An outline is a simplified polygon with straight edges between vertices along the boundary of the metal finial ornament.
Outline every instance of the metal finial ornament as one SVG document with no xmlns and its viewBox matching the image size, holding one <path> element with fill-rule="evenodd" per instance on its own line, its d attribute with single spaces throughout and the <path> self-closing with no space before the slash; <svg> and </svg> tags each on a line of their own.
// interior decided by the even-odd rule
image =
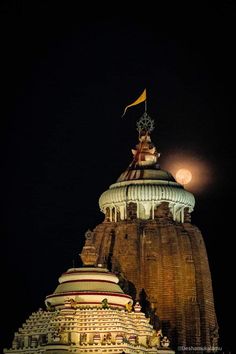
<svg viewBox="0 0 236 354">
<path fill-rule="evenodd" d="M 154 121 L 145 111 L 144 113 L 137 122 L 136 125 L 139 133 L 140 135 L 141 131 L 145 131 L 149 133 L 151 133 L 154 129 Z"/>
</svg>

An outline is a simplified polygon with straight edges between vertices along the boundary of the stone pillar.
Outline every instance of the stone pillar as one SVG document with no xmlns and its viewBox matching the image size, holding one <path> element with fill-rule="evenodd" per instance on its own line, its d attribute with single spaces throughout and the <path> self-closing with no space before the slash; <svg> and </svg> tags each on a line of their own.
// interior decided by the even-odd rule
<svg viewBox="0 0 236 354">
<path fill-rule="evenodd" d="M 154 200 L 152 200 L 152 220 L 154 220 L 154 208 L 155 210 Z"/>
<path fill-rule="evenodd" d="M 25 336 L 24 337 L 24 348 L 28 348 L 29 344 L 29 339 L 27 335 Z"/>
</svg>

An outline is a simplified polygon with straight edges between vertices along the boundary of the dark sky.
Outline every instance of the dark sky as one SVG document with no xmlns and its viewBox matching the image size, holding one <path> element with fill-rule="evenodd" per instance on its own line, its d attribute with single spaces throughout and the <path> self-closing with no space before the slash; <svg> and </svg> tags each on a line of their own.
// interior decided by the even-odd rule
<svg viewBox="0 0 236 354">
<path fill-rule="evenodd" d="M 183 152 L 204 160 L 211 168 L 211 182 L 203 192 L 195 193 L 196 205 L 192 221 L 201 228 L 206 243 L 212 275 L 216 307 L 220 329 L 221 343 L 225 350 L 233 349 L 231 321 L 233 298 L 232 283 L 235 277 L 233 270 L 234 205 L 235 191 L 233 176 L 235 161 L 234 99 L 235 95 L 235 7 L 232 0 L 210 6 L 203 2 L 181 2 L 178 6 L 168 2 L 165 7 L 158 5 L 156 10 L 147 5 L 131 10 L 124 4 L 111 2 L 110 7 L 89 5 L 85 10 L 66 1 L 62 4 L 52 1 L 7 1 L 1 5 L 1 107 L 3 171 L 2 193 L 3 197 L 2 228 L 2 307 L 7 310 L 2 316 L 2 344 L 9 347 L 14 333 L 32 312 L 43 306 L 44 297 L 56 288 L 58 276 L 72 265 L 72 259 L 79 266 L 79 257 L 86 229 L 95 227 L 104 218 L 99 211 L 98 202 L 99 195 L 114 182 L 131 161 L 131 149 L 137 142 L 136 121 L 143 112 L 142 104 L 129 110 L 125 119 L 120 118 L 125 105 L 134 101 L 146 86 L 148 93 L 148 112 L 156 121 L 156 128 L 151 138 L 162 153 L 160 163 L 172 153 Z"/>
</svg>

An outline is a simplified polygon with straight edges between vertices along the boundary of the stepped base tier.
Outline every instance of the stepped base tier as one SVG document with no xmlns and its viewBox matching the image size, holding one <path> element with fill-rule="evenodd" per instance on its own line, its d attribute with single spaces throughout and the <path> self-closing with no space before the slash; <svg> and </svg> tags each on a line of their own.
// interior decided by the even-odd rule
<svg viewBox="0 0 236 354">
<path fill-rule="evenodd" d="M 141 354 L 154 354 L 158 353 L 175 354 L 169 347 L 170 341 L 161 331 L 155 331 L 150 323 L 150 318 L 146 318 L 138 301 L 134 306 L 131 297 L 125 294 L 118 284 L 119 280 L 116 275 L 101 267 L 89 268 L 71 268 L 60 277 L 58 286 L 52 295 L 47 296 L 45 302 L 47 310 L 40 309 L 29 317 L 19 330 L 15 334 L 11 349 L 4 349 L 4 353 L 55 354 L 72 352 L 81 354 L 94 353 L 98 354 L 105 353 L 116 354 L 120 353 Z"/>
</svg>

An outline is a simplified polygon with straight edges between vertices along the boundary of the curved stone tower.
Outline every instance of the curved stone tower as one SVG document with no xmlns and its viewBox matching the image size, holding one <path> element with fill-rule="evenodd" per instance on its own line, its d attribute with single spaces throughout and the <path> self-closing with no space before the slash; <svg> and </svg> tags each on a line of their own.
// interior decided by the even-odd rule
<svg viewBox="0 0 236 354">
<path fill-rule="evenodd" d="M 106 264 L 111 270 L 117 274 L 124 289 L 136 300 L 141 301 L 144 309 L 156 328 L 161 327 L 164 334 L 171 338 L 172 345 L 177 346 L 211 347 L 217 346 L 218 336 L 218 328 L 214 305 L 211 277 L 206 250 L 203 238 L 199 229 L 191 223 L 190 214 L 193 210 L 195 202 L 193 195 L 185 190 L 173 177 L 170 173 L 162 170 L 157 162 L 159 154 L 151 141 L 150 134 L 153 128 L 153 121 L 145 112 L 137 124 L 139 135 L 139 144 L 132 150 L 133 160 L 127 169 L 109 189 L 102 194 L 99 200 L 100 209 L 105 215 L 105 220 L 92 231 L 87 234 L 86 242 L 81 255 L 85 265 L 87 260 L 97 258 L 98 263 Z"/>
</svg>

